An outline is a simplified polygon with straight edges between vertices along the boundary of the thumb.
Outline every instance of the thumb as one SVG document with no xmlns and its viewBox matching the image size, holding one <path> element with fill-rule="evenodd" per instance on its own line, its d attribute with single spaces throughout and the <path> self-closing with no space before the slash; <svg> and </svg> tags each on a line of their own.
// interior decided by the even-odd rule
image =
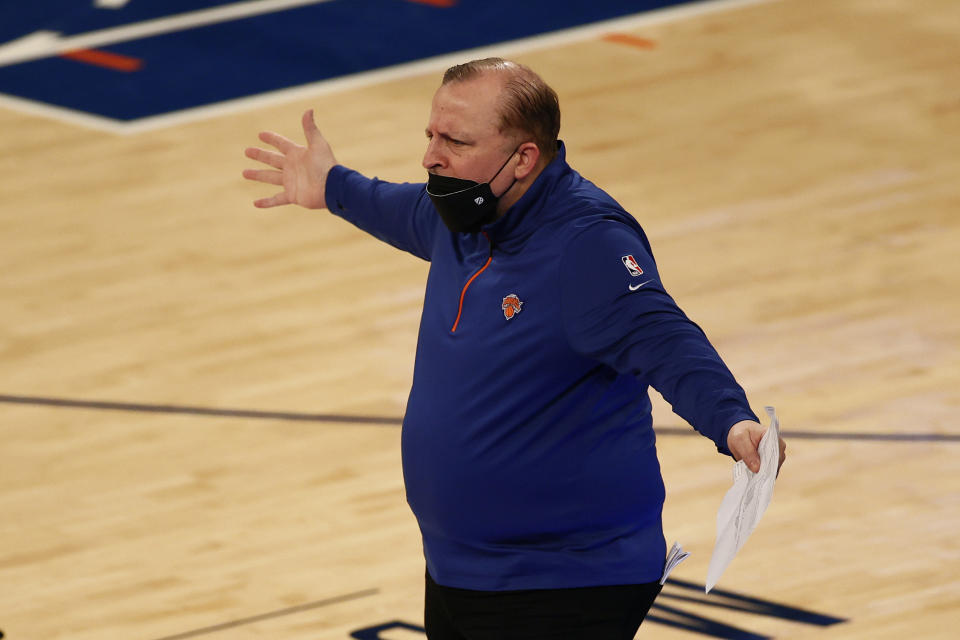
<svg viewBox="0 0 960 640">
<path fill-rule="evenodd" d="M 728 449 L 736 461 L 742 460 L 751 471 L 755 473 L 759 472 L 761 464 L 758 448 L 765 429 L 757 422 L 750 420 L 744 420 L 732 426 L 728 434 L 727 441 Z"/>
<path fill-rule="evenodd" d="M 316 140 L 317 137 L 322 137 L 318 128 L 315 122 L 313 109 L 309 109 L 302 115 L 302 125 L 304 133 L 308 146 L 313 144 Z"/>
<path fill-rule="evenodd" d="M 761 463 L 759 455 L 757 451 L 753 449 L 748 449 L 746 453 L 743 455 L 742 460 L 753 473 L 758 473 L 760 469 Z"/>
</svg>

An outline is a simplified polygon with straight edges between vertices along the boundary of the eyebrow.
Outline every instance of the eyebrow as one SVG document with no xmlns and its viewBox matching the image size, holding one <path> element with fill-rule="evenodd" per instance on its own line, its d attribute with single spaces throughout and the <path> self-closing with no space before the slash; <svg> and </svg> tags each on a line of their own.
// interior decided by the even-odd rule
<svg viewBox="0 0 960 640">
<path fill-rule="evenodd" d="M 443 139 L 451 141 L 455 141 L 454 140 L 465 143 L 470 143 L 469 139 L 465 136 L 456 136 L 452 135 L 443 132 L 439 132 L 435 135 L 437 135 Z M 426 136 L 432 135 L 429 128 L 425 128 L 424 132 Z"/>
</svg>

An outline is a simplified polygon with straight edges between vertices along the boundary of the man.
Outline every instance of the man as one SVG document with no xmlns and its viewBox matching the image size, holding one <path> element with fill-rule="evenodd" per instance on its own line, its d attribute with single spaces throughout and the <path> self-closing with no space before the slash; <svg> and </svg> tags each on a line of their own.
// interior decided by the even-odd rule
<svg viewBox="0 0 960 640">
<path fill-rule="evenodd" d="M 559 134 L 560 112 L 556 95 L 533 70 L 494 57 L 450 68 L 434 97 L 426 131 L 428 184 L 393 184 L 365 177 L 338 164 L 308 110 L 303 119 L 306 148 L 271 132 L 259 136 L 279 152 L 250 148 L 245 154 L 274 168 L 243 171 L 246 178 L 284 187 L 280 193 L 254 202 L 259 208 L 290 204 L 327 209 L 384 241 L 431 262 L 421 322 L 414 377 L 402 430 L 402 458 L 407 497 L 422 532 L 427 567 L 425 625 L 431 640 L 570 638 L 597 640 L 632 638 L 657 594 L 666 554 L 661 519 L 664 491 L 655 449 L 648 385 L 658 389 L 678 413 L 725 452 L 759 470 L 758 442 L 764 433 L 743 392 L 704 335 L 665 293 L 643 229 L 616 201 L 568 167 Z"/>
</svg>

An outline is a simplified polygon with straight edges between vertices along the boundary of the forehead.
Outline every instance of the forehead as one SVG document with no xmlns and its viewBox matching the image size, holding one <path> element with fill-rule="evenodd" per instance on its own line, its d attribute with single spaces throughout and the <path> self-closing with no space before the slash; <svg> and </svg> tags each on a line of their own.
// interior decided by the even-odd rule
<svg viewBox="0 0 960 640">
<path fill-rule="evenodd" d="M 498 106 L 503 82 L 493 74 L 485 74 L 468 80 L 452 82 L 442 86 L 436 92 L 432 100 L 429 128 L 448 133 L 453 130 L 472 133 L 476 135 L 493 135 L 499 133 L 499 113 Z"/>
</svg>

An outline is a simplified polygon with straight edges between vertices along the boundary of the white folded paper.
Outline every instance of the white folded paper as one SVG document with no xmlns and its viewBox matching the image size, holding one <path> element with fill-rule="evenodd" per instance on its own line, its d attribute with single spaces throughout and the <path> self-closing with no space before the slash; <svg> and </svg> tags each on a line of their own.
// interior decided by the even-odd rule
<svg viewBox="0 0 960 640">
<path fill-rule="evenodd" d="M 683 550 L 679 543 L 675 542 L 667 555 L 664 571 L 659 583 L 664 585 L 672 570 L 690 555 L 690 553 Z"/>
<path fill-rule="evenodd" d="M 771 501 L 779 463 L 779 422 L 773 407 L 764 407 L 770 419 L 770 425 L 758 447 L 761 463 L 759 472 L 755 473 L 749 470 L 743 461 L 736 462 L 733 469 L 734 484 L 723 499 L 717 514 L 717 534 L 715 546 L 708 569 L 705 591 L 709 592 L 717 583 L 725 570 L 757 525 Z"/>
</svg>

